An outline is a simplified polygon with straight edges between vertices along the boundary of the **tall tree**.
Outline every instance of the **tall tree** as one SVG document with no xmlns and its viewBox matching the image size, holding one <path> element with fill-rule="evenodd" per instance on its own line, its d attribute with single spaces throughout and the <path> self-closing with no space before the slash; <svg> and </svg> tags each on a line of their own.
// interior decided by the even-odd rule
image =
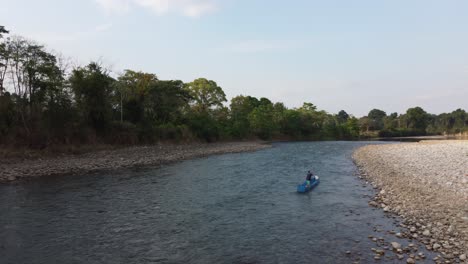
<svg viewBox="0 0 468 264">
<path fill-rule="evenodd" d="M 383 121 L 386 116 L 386 113 L 383 111 L 379 109 L 373 109 L 368 113 L 368 117 L 370 122 L 370 129 L 373 130 L 379 130 L 383 129 L 384 125 L 384 123 Z"/>
<path fill-rule="evenodd" d="M 173 81 L 158 81 L 153 83 L 150 87 L 143 103 L 144 103 L 145 121 L 161 124 L 172 123 L 179 123 L 191 98 L 188 92 L 184 87 L 184 83 L 178 79 Z"/>
<path fill-rule="evenodd" d="M 248 118 L 249 114 L 257 107 L 260 105 L 260 101 L 255 97 L 239 95 L 231 99 L 230 108 L 231 112 L 232 132 L 231 130 L 233 136 L 239 138 L 244 138 L 248 136 L 250 132 L 250 124 Z"/>
<path fill-rule="evenodd" d="M 209 112 L 212 108 L 222 107 L 224 102 L 226 102 L 226 96 L 222 88 L 217 85 L 214 81 L 203 78 L 199 78 L 190 83 L 186 84 L 186 88 L 189 92 L 192 98 L 192 104 L 195 111 L 204 112 Z"/>
<path fill-rule="evenodd" d="M 338 121 L 341 123 L 346 123 L 346 122 L 350 116 L 349 116 L 347 112 L 343 110 L 341 110 L 337 115 Z"/>
<path fill-rule="evenodd" d="M 9 54 L 7 49 L 7 45 L 3 39 L 3 35 L 8 33 L 10 32 L 5 29 L 5 27 L 0 25 L 0 96 L 3 94 L 5 90 L 4 85 L 5 76 L 6 76 L 9 59 Z"/>
<path fill-rule="evenodd" d="M 384 121 L 384 129 L 390 130 L 394 130 L 398 128 L 399 126 L 399 120 L 398 113 L 395 112 L 385 117 L 384 118 L 383 123 Z"/>
<path fill-rule="evenodd" d="M 408 124 L 408 128 L 423 132 L 425 131 L 428 124 L 428 119 L 429 117 L 427 112 L 425 111 L 420 107 L 416 107 L 412 108 L 409 108 L 406 113 L 407 120 Z"/>
<path fill-rule="evenodd" d="M 263 139 L 269 139 L 273 136 L 278 132 L 279 127 L 277 123 L 273 122 L 274 118 L 273 106 L 270 101 L 270 104 L 265 104 L 261 105 L 256 108 L 249 114 L 248 118 L 250 126 L 252 129 L 254 134 Z"/>
<path fill-rule="evenodd" d="M 120 107 L 120 121 L 127 120 L 133 123 L 138 123 L 142 121 L 144 114 L 144 101 L 149 92 L 151 87 L 154 87 L 158 80 L 157 76 L 154 74 L 134 71 L 126 69 L 118 79 L 118 83 L 116 84 L 117 90 L 117 100 Z"/>
<path fill-rule="evenodd" d="M 74 93 L 74 97 L 76 101 L 77 107 L 83 122 L 93 128 L 98 132 L 103 132 L 107 127 L 111 120 L 111 96 L 114 80 L 109 76 L 108 72 L 95 62 L 93 62 L 85 67 L 81 67 L 74 69 L 70 78 L 71 87 Z"/>
<path fill-rule="evenodd" d="M 63 88 L 64 80 L 63 72 L 58 68 L 56 57 L 52 54 L 46 51 L 44 47 L 20 37 L 13 37 L 7 44 L 9 68 L 10 82 L 17 100 L 17 107 L 20 114 L 23 126 L 28 135 L 34 130 L 38 130 L 38 124 L 41 119 L 41 115 L 47 103 L 55 100 L 55 96 Z"/>
</svg>

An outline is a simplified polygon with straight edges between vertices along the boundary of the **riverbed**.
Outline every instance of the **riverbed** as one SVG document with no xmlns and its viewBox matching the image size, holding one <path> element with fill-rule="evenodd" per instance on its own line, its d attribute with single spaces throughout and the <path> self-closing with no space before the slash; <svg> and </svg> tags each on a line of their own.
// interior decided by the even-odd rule
<svg viewBox="0 0 468 264">
<path fill-rule="evenodd" d="M 271 148 L 249 153 L 228 154 L 186 161 L 157 168 L 126 169 L 91 174 L 41 178 L 30 182 L 0 186 L 0 263 L 354 263 L 373 262 L 376 255 L 371 249 L 387 246 L 392 240 L 407 246 L 410 241 L 400 239 L 389 233 L 400 231 L 398 218 L 386 217 L 383 211 L 369 206 L 369 198 L 375 194 L 373 189 L 358 179 L 351 155 L 356 148 L 368 144 L 388 144 L 376 142 L 300 142 L 296 143 L 277 143 Z M 310 169 L 320 177 L 320 184 L 310 193 L 303 195 L 296 193 L 296 185 L 305 179 L 305 173 Z M 396 263 L 396 255 L 389 250 L 378 263 Z M 421 247 L 420 251 L 430 258 L 432 254 Z"/>
</svg>

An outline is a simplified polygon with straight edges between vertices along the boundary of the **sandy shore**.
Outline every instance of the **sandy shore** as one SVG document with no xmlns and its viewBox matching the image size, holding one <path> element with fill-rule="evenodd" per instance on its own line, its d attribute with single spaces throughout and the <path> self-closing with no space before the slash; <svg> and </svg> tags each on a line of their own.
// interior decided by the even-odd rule
<svg viewBox="0 0 468 264">
<path fill-rule="evenodd" d="M 396 214 L 402 217 L 405 221 L 402 227 L 408 231 L 399 236 L 418 240 L 425 244 L 427 249 L 439 252 L 440 258 L 435 259 L 436 263 L 457 263 L 466 261 L 468 250 L 468 141 L 461 140 L 445 141 L 425 141 L 418 143 L 412 143 L 381 145 L 371 145 L 360 148 L 354 153 L 353 157 L 361 172 L 361 176 L 371 183 L 374 187 L 380 189 L 380 193 L 369 203 L 374 206 L 380 207 L 386 212 Z"/>
<path fill-rule="evenodd" d="M 245 152 L 258 150 L 270 147 L 269 145 L 258 142 L 235 142 L 231 143 L 193 144 L 177 145 L 165 144 L 149 146 L 142 146 L 102 151 L 92 152 L 80 155 L 71 155 L 56 157 L 49 157 L 41 159 L 0 159 L 0 182 L 12 182 L 29 179 L 42 176 L 68 174 L 84 173 L 102 170 L 107 170 L 138 166 L 156 166 L 173 162 L 212 155 L 219 154 Z"/>
</svg>

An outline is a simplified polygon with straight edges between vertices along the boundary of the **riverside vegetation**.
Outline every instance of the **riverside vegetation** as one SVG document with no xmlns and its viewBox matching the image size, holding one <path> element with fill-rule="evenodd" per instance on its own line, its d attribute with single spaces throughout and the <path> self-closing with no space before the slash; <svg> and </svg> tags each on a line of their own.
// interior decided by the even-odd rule
<svg viewBox="0 0 468 264">
<path fill-rule="evenodd" d="M 50 52 L 43 46 L 19 36 L 11 36 L 4 26 L 0 26 L 0 144 L 6 146 L 42 149 L 65 145 L 70 146 L 105 144 L 119 145 L 148 144 L 163 141 L 179 142 L 265 139 L 289 140 L 352 139 L 372 135 L 392 136 L 421 135 L 447 133 L 459 133 L 467 130 L 468 116 L 465 110 L 459 109 L 451 113 L 436 115 L 427 114 L 421 107 L 410 108 L 405 114 L 393 113 L 389 115 L 378 109 L 371 110 L 368 116 L 359 119 L 343 111 L 333 114 L 319 110 L 311 103 L 305 103 L 299 108 L 288 108 L 281 102 L 274 103 L 268 99 L 241 95 L 232 98 L 228 107 L 225 93 L 215 81 L 200 78 L 188 83 L 177 80 L 160 80 L 156 74 L 127 70 L 117 76 L 98 63 L 92 62 L 85 66 L 71 67 L 67 60 Z"/>
</svg>

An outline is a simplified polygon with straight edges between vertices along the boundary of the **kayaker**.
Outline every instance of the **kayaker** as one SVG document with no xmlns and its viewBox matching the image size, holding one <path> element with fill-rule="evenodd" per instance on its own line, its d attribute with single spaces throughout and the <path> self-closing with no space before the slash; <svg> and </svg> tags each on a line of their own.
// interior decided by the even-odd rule
<svg viewBox="0 0 468 264">
<path fill-rule="evenodd" d="M 309 186 L 311 182 L 311 178 L 313 177 L 313 173 L 310 171 L 308 171 L 307 174 L 306 181 L 306 185 L 307 185 Z"/>
</svg>

